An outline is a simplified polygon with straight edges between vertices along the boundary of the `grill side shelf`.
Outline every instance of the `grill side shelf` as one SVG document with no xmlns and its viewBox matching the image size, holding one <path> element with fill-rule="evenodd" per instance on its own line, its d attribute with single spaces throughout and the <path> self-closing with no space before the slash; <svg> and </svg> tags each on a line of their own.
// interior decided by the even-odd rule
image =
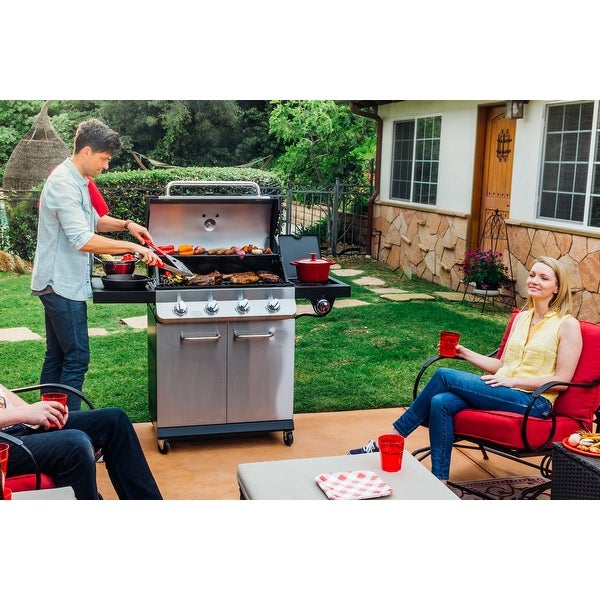
<svg viewBox="0 0 600 600">
<path fill-rule="evenodd" d="M 138 303 L 140 304 L 155 303 L 156 299 L 156 292 L 147 288 L 143 290 L 109 290 L 104 287 L 100 277 L 92 277 L 93 303 L 110 303 L 131 304 Z"/>
</svg>

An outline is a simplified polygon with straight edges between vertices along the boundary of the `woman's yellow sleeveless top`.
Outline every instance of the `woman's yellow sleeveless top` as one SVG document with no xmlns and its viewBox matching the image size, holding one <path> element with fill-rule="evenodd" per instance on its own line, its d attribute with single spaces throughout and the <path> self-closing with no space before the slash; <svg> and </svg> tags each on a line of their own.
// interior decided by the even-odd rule
<svg viewBox="0 0 600 600">
<path fill-rule="evenodd" d="M 528 313 L 517 318 L 514 323 L 514 327 L 505 347 L 503 365 L 496 373 L 505 377 L 524 378 L 554 375 L 556 371 L 556 364 L 558 348 L 558 331 L 563 321 L 571 315 L 566 315 L 561 317 L 554 311 L 548 312 L 541 321 L 530 330 L 530 325 L 533 315 L 533 308 Z M 559 393 L 549 391 L 542 395 L 553 403 Z"/>
</svg>

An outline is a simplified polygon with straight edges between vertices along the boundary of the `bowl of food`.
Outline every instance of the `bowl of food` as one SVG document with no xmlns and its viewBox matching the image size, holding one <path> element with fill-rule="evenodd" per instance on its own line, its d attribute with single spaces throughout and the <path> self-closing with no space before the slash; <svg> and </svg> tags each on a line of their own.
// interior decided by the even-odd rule
<svg viewBox="0 0 600 600">
<path fill-rule="evenodd" d="M 105 274 L 108 275 L 130 275 L 134 273 L 135 267 L 138 260 L 133 254 L 127 254 L 120 256 L 116 256 L 105 254 L 101 254 L 94 258 L 101 263 Z"/>
</svg>

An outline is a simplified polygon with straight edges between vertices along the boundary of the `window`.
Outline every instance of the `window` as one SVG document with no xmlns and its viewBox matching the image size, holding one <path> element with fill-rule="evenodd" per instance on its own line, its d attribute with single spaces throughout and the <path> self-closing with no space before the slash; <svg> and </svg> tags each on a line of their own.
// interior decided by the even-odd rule
<svg viewBox="0 0 600 600">
<path fill-rule="evenodd" d="M 394 130 L 391 184 L 391 194 L 392 199 L 431 205 L 436 205 L 437 193 L 441 122 L 441 116 L 434 116 L 396 122 L 394 126 Z"/>
<path fill-rule="evenodd" d="M 587 225 L 593 227 L 600 227 L 600 127 L 598 121 L 597 102 L 587 102 L 547 106 L 547 113 L 544 153 L 538 214 L 540 218 L 552 219 Z"/>
</svg>

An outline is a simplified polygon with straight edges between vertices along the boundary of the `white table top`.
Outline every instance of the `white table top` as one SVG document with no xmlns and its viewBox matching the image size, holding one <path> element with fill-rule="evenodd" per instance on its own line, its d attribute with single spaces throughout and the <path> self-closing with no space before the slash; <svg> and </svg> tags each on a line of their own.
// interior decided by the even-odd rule
<svg viewBox="0 0 600 600">
<path fill-rule="evenodd" d="M 315 481 L 318 474 L 345 471 L 367 470 L 375 472 L 389 485 L 393 488 L 393 493 L 377 500 L 422 500 L 427 499 L 460 500 L 455 494 L 406 450 L 403 455 L 402 469 L 398 472 L 385 472 L 381 470 L 379 453 L 356 455 L 348 455 L 238 464 L 238 481 L 241 493 L 248 499 L 259 500 L 327 500 L 327 497 Z"/>
<path fill-rule="evenodd" d="M 59 488 L 55 488 L 36 490 L 17 492 L 12 493 L 12 500 L 76 500 L 72 487 L 61 487 Z"/>
</svg>

